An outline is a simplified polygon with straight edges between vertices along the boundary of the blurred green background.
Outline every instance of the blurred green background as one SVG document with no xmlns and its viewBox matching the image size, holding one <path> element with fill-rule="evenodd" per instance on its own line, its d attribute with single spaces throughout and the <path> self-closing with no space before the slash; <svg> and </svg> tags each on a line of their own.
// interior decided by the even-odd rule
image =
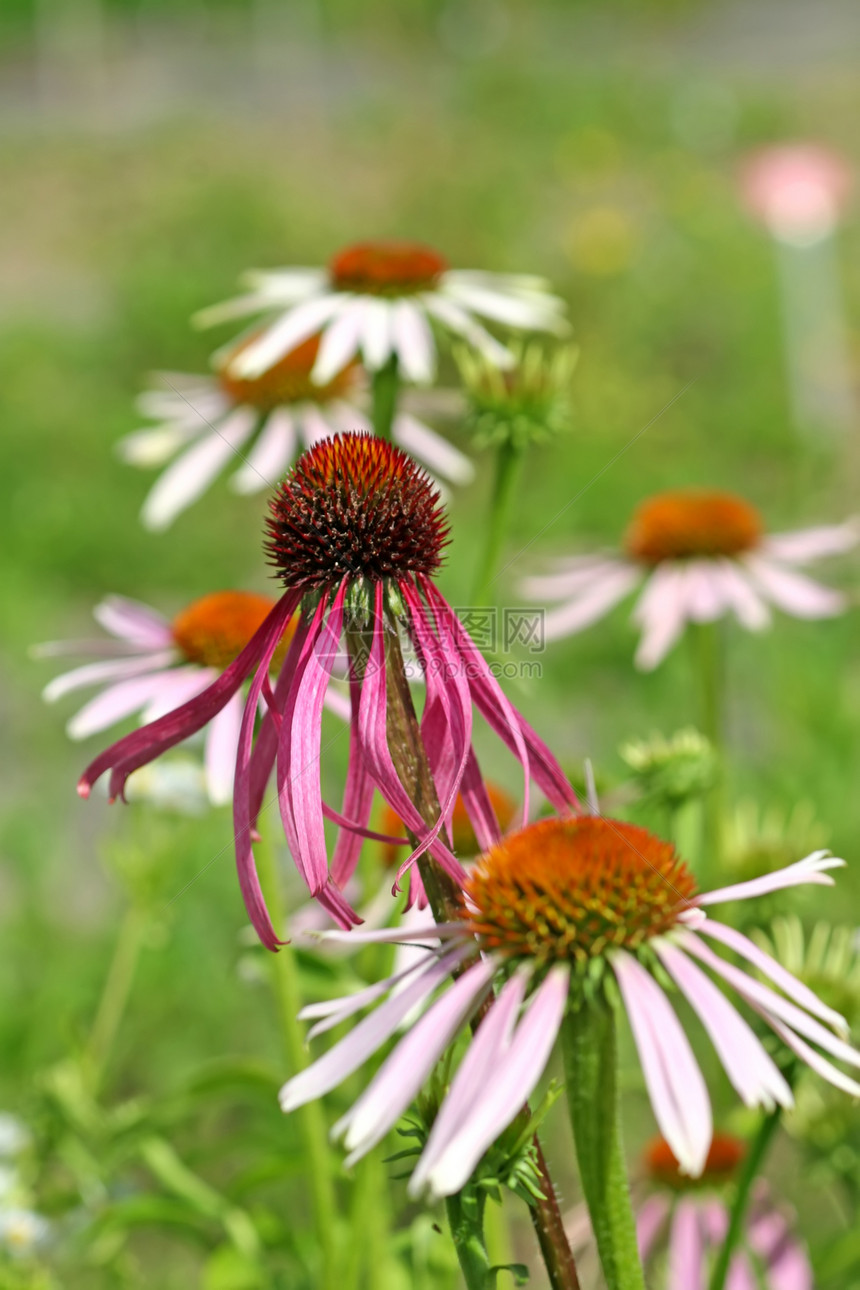
<svg viewBox="0 0 860 1290">
<path fill-rule="evenodd" d="M 50 1067 L 81 1044 L 97 1000 L 124 904 L 115 869 L 131 849 L 167 856 L 157 877 L 160 917 L 147 945 L 108 1076 L 114 1096 L 169 1099 L 201 1062 L 229 1054 L 261 1057 L 283 1071 L 267 993 L 241 970 L 244 915 L 233 872 L 228 811 L 177 824 L 75 798 L 74 781 L 100 740 L 75 748 L 62 731 L 73 706 L 45 709 L 38 693 L 55 669 L 27 657 L 33 641 L 89 635 L 91 606 L 109 591 L 139 597 L 169 613 L 213 587 L 269 585 L 259 546 L 264 500 L 236 498 L 221 482 L 164 536 L 145 534 L 135 517 L 151 479 L 114 458 L 114 441 L 138 424 L 132 403 L 150 369 L 205 370 L 213 340 L 187 327 L 193 310 L 231 294 L 243 268 L 322 262 L 345 241 L 393 235 L 433 242 L 458 266 L 545 273 L 567 300 L 581 357 L 573 386 L 573 433 L 532 452 L 517 504 L 501 598 L 516 603 L 515 581 L 550 554 L 616 543 L 636 502 L 651 490 L 708 483 L 746 493 L 774 529 L 840 519 L 857 509 L 858 436 L 799 438 L 791 423 L 783 360 L 778 279 L 772 244 L 739 205 L 736 165 L 750 147 L 777 139 L 820 138 L 857 160 L 860 14 L 846 4 L 539 3 L 534 0 L 291 3 L 8 0 L 2 14 L 0 265 L 0 602 L 3 624 L 0 703 L 4 774 L 0 780 L 0 1107 L 30 1115 Z M 857 922 L 860 809 L 855 752 L 860 715 L 857 616 L 811 625 L 780 617 L 762 638 L 728 632 L 733 794 L 788 808 L 808 800 L 849 865 L 836 894 L 804 897 L 804 911 Z M 515 697 L 575 774 L 587 754 L 608 781 L 622 775 L 617 746 L 627 737 L 674 729 L 697 717 L 690 661 L 682 644 L 653 676 L 635 675 L 629 610 L 545 654 L 543 680 Z M 467 595 L 490 477 L 486 457 L 473 490 L 457 495 L 444 589 L 455 604 Z M 210 1246 L 148 1235 L 136 1247 L 130 1285 L 196 1285 Z M 860 355 L 860 226 L 850 214 L 839 234 L 838 254 L 854 357 Z M 293 1128 L 238 1099 L 233 1116 L 280 1138 L 288 1153 Z M 805 1199 L 822 1240 L 845 1221 L 833 1197 Z M 205 1172 L 217 1154 L 220 1120 L 188 1142 Z M 67 1271 L 67 1286 L 115 1285 L 118 1272 Z M 641 1093 L 632 1098 L 631 1142 L 651 1132 Z M 488 739 L 486 765 L 513 788 L 517 776 Z M 798 1201 L 797 1169 L 787 1151 L 783 1190 Z M 337 737 L 328 774 L 337 783 L 346 749 Z M 837 571 L 853 594 L 857 566 Z"/>
</svg>

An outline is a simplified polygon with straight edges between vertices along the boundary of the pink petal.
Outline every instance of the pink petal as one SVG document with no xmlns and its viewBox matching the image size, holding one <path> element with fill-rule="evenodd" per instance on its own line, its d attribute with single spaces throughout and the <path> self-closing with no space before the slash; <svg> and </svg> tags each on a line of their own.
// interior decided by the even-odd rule
<svg viewBox="0 0 860 1290">
<path fill-rule="evenodd" d="M 716 939 L 745 958 L 770 979 L 798 1004 L 847 1037 L 849 1030 L 848 1023 L 840 1014 L 826 1005 L 804 984 L 740 932 L 722 923 L 707 919 L 696 929 L 698 933 Z"/>
<path fill-rule="evenodd" d="M 544 637 L 547 642 L 580 632 L 608 614 L 618 603 L 634 589 L 641 579 L 641 573 L 638 568 L 625 564 L 619 564 L 613 568 L 608 568 L 599 578 L 592 578 L 584 589 L 572 601 L 546 613 L 544 624 Z"/>
<path fill-rule="evenodd" d="M 704 1249 L 696 1202 L 692 1200 L 681 1199 L 676 1206 L 672 1222 L 669 1243 L 667 1290 L 706 1290 Z"/>
<path fill-rule="evenodd" d="M 325 329 L 310 378 L 319 385 L 327 384 L 342 371 L 359 350 L 364 311 L 362 300 L 350 300 L 341 310 L 337 317 Z"/>
<path fill-rule="evenodd" d="M 616 557 L 597 554 L 566 559 L 557 562 L 559 566 L 556 572 L 528 577 L 521 580 L 519 588 L 523 595 L 532 600 L 561 600 L 587 592 L 602 582 L 606 575 L 626 566 Z"/>
<path fill-rule="evenodd" d="M 641 625 L 643 634 L 635 656 L 635 665 L 642 670 L 653 670 L 665 657 L 680 637 L 687 619 L 686 575 L 684 567 L 671 563 L 661 564 L 651 575 L 633 611 L 633 620 Z"/>
<path fill-rule="evenodd" d="M 752 1030 L 721 992 L 699 968 L 687 958 L 679 948 L 662 938 L 652 942 L 656 953 L 701 1020 L 711 1039 L 732 1084 L 747 1105 L 763 1104 L 771 1109 L 776 1103 L 789 1107 L 794 1101 L 788 1085 Z"/>
<path fill-rule="evenodd" d="M 742 1251 L 737 1251 L 732 1257 L 726 1280 L 726 1290 L 758 1290 L 759 1282 L 752 1270 L 746 1254 Z"/>
<path fill-rule="evenodd" d="M 542 1075 L 555 1043 L 568 999 L 569 968 L 558 966 L 552 969 L 534 996 L 505 1053 L 485 1085 L 483 1096 L 424 1178 L 418 1175 L 433 1196 L 439 1197 L 452 1194 L 462 1188 L 485 1152 L 521 1110 Z M 413 1177 L 408 1191 L 414 1195 L 417 1185 Z"/>
<path fill-rule="evenodd" d="M 735 900 L 753 898 L 786 888 L 805 884 L 833 886 L 833 880 L 826 876 L 826 870 L 845 866 L 845 860 L 830 856 L 828 852 L 820 850 L 785 868 L 758 878 L 716 889 L 697 897 L 695 903 L 699 908 Z"/>
<path fill-rule="evenodd" d="M 720 565 L 717 561 L 704 560 L 691 560 L 687 563 L 685 592 L 687 599 L 688 617 L 695 622 L 711 622 L 724 615 L 727 605 Z"/>
<path fill-rule="evenodd" d="M 824 586 L 801 574 L 762 556 L 749 555 L 745 559 L 745 563 L 758 587 L 771 602 L 788 614 L 803 619 L 815 619 L 835 616 L 843 612 L 847 605 L 846 597 L 841 593 Z"/>
<path fill-rule="evenodd" d="M 270 413 L 253 447 L 249 450 L 241 467 L 232 477 L 231 484 L 235 491 L 242 494 L 257 492 L 264 488 L 273 488 L 292 460 L 296 450 L 296 434 L 292 419 L 284 409 L 280 408 Z"/>
<path fill-rule="evenodd" d="M 239 739 L 243 713 L 243 704 L 241 694 L 237 692 L 212 721 L 207 734 L 205 748 L 205 766 L 207 785 L 210 800 L 216 805 L 222 805 L 231 801 Z"/>
<path fill-rule="evenodd" d="M 434 1003 L 401 1041 L 354 1106 L 334 1127 L 334 1135 L 345 1134 L 345 1146 L 350 1153 L 346 1162 L 349 1167 L 381 1140 L 413 1100 L 448 1045 L 458 1033 L 486 991 L 495 971 L 495 964 L 480 958 Z"/>
<path fill-rule="evenodd" d="M 695 1177 L 701 1173 L 706 1160 L 712 1133 L 711 1109 L 705 1084 L 685 1034 L 662 989 L 631 954 L 617 950 L 612 956 L 611 963 L 621 990 L 656 1119 L 682 1170 Z"/>
<path fill-rule="evenodd" d="M 104 681 L 112 681 L 129 679 L 145 672 L 162 672 L 176 660 L 176 653 L 172 649 L 159 652 L 152 652 L 142 657 L 122 657 L 86 664 L 56 677 L 43 689 L 42 696 L 46 702 L 54 702 L 74 690 Z"/>
<path fill-rule="evenodd" d="M 809 1046 L 791 1029 L 766 1013 L 763 1008 L 756 1007 L 757 1011 L 766 1019 L 775 1032 L 792 1051 L 798 1056 L 816 1073 L 835 1087 L 855 1098 L 860 1097 L 860 1083 L 846 1075 Z"/>
<path fill-rule="evenodd" d="M 164 684 L 147 704 L 141 715 L 142 724 L 150 724 L 203 692 L 218 676 L 217 669 L 203 668 L 196 664 L 190 664 L 180 668 L 175 668 L 165 675 Z"/>
<path fill-rule="evenodd" d="M 172 671 L 161 671 L 156 673 L 119 682 L 107 688 L 81 708 L 66 726 L 69 737 L 76 740 L 83 739 L 112 725 L 141 710 L 148 701 L 170 682 Z"/>
<path fill-rule="evenodd" d="M 133 645 L 149 649 L 163 649 L 174 645 L 171 626 L 167 619 L 149 606 L 132 599 L 116 595 L 107 597 L 94 608 L 93 615 L 98 623 L 111 634 Z"/>
<path fill-rule="evenodd" d="M 768 535 L 763 541 L 760 548 L 765 555 L 790 564 L 805 564 L 827 557 L 845 553 L 853 549 L 860 541 L 860 521 L 855 517 L 839 525 L 817 526 L 786 533 Z"/>
<path fill-rule="evenodd" d="M 471 460 L 436 432 L 406 413 L 400 413 L 395 418 L 392 438 L 397 443 L 443 479 L 456 485 L 465 486 L 472 482 L 475 476 L 475 468 Z"/>
<path fill-rule="evenodd" d="M 661 1195 L 649 1196 L 637 1209 L 636 1216 L 637 1243 L 641 1262 L 647 1261 L 670 1212 L 670 1204 L 667 1198 Z"/>
<path fill-rule="evenodd" d="M 334 293 L 320 296 L 312 296 L 291 308 L 261 334 L 260 338 L 247 346 L 239 352 L 229 366 L 229 372 L 241 378 L 257 378 L 290 351 L 319 331 L 332 318 L 340 311 L 349 298 L 342 294 Z"/>
<path fill-rule="evenodd" d="M 458 946 L 426 968 L 408 988 L 388 1000 L 354 1027 L 352 1031 L 315 1062 L 288 1081 L 281 1090 L 279 1098 L 281 1109 L 287 1112 L 323 1095 L 340 1084 L 371 1056 L 394 1034 L 403 1018 L 418 1004 L 428 997 L 470 951 L 469 946 Z"/>
<path fill-rule="evenodd" d="M 360 686 L 357 678 L 352 677 L 350 684 L 352 716 L 351 715 L 349 757 L 343 801 L 343 814 L 366 828 L 370 818 L 375 786 L 362 754 L 358 728 L 358 713 L 360 702 Z M 336 842 L 332 860 L 331 870 L 333 881 L 342 889 L 353 874 L 358 861 L 362 845 L 362 838 L 357 833 L 342 829 Z"/>
<path fill-rule="evenodd" d="M 737 562 L 728 559 L 714 562 L 722 582 L 723 595 L 726 609 L 731 609 L 742 626 L 751 631 L 761 631 L 770 623 L 771 615 L 765 602 L 759 596 L 746 573 Z"/>
<path fill-rule="evenodd" d="M 201 438 L 174 460 L 159 478 L 147 496 L 141 512 L 141 520 L 147 528 L 156 531 L 164 531 L 179 514 L 201 496 L 220 472 L 242 447 L 253 431 L 256 421 L 256 413 L 248 407 L 239 407 L 216 426 L 211 426 L 201 418 Z"/>
<path fill-rule="evenodd" d="M 406 380 L 417 383 L 426 383 L 432 380 L 435 370 L 436 351 L 432 333 L 424 315 L 413 303 L 407 300 L 400 300 L 394 307 L 392 319 L 393 342 L 398 356 L 400 368 Z"/>
</svg>

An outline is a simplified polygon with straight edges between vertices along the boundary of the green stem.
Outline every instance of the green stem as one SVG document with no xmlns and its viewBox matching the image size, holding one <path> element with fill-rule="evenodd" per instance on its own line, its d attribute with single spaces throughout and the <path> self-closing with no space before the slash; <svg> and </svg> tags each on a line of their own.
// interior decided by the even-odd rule
<svg viewBox="0 0 860 1290">
<path fill-rule="evenodd" d="M 473 591 L 473 606 L 484 607 L 496 601 L 493 586 L 497 577 L 498 565 L 506 536 L 515 489 L 523 456 L 523 450 L 510 440 L 505 440 L 496 451 L 494 485 L 486 531 L 486 540 Z"/>
<path fill-rule="evenodd" d="M 715 872 L 722 861 L 723 845 L 725 773 L 724 740 L 724 661 L 718 623 L 702 623 L 692 625 L 695 641 L 700 690 L 700 727 L 714 748 L 717 764 L 714 783 L 705 797 L 705 836 L 704 855 Z"/>
<path fill-rule="evenodd" d="M 392 355 L 384 365 L 372 374 L 372 418 L 374 433 L 380 438 L 388 440 L 392 439 L 392 429 L 396 410 L 399 386 L 399 374 L 397 355 Z"/>
<path fill-rule="evenodd" d="M 296 1111 L 303 1143 L 311 1202 L 322 1269 L 320 1290 L 339 1290 L 336 1241 L 337 1209 L 330 1162 L 327 1128 L 321 1102 L 311 1101 Z M 302 1004 L 297 961 L 292 947 L 288 945 L 270 957 L 270 970 L 286 1056 L 291 1074 L 303 1069 L 308 1063 L 303 1031 L 298 1019 Z M 274 850 L 265 837 L 257 846 L 256 853 L 260 879 L 274 926 L 279 929 L 285 927 L 286 917 Z"/>
<path fill-rule="evenodd" d="M 723 1290 L 733 1255 L 743 1231 L 752 1187 L 760 1170 L 766 1153 L 781 1119 L 782 1107 L 777 1108 L 763 1116 L 759 1129 L 749 1151 L 738 1179 L 726 1236 L 718 1254 L 710 1279 L 709 1290 Z"/>
<path fill-rule="evenodd" d="M 604 1276 L 609 1290 L 645 1290 L 622 1148 L 617 1081 L 617 1042 L 614 1012 L 604 1000 L 583 1003 L 577 1011 L 568 1014 L 561 1033 L 566 1079 L 566 1091 L 582 1185 L 596 1239 Z"/>
<path fill-rule="evenodd" d="M 87 1046 L 86 1054 L 93 1092 L 97 1093 L 103 1079 L 109 1059 L 130 994 L 149 919 L 141 909 L 133 905 L 126 910 L 121 923 L 112 959 L 108 971 Z"/>
<path fill-rule="evenodd" d="M 491 1265 L 483 1237 L 483 1199 L 472 1189 L 449 1196 L 446 1200 L 446 1208 L 452 1237 L 457 1253 L 467 1290 L 487 1290 Z"/>
</svg>

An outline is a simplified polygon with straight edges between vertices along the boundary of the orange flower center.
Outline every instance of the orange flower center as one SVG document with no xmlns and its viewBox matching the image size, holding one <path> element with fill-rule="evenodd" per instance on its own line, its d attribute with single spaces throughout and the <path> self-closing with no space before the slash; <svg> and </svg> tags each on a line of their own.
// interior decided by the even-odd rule
<svg viewBox="0 0 860 1290">
<path fill-rule="evenodd" d="M 448 267 L 447 261 L 432 248 L 416 243 L 392 241 L 373 241 L 354 244 L 337 253 L 329 263 L 329 272 L 332 285 L 338 290 L 386 296 L 414 294 L 433 288 Z"/>
<path fill-rule="evenodd" d="M 695 881 L 673 845 L 630 823 L 593 816 L 543 820 L 509 836 L 481 858 L 465 885 L 464 916 L 487 949 L 544 963 L 570 961 L 582 965 L 616 947 L 635 951 L 654 937 L 671 929 L 696 892 Z"/>
<path fill-rule="evenodd" d="M 222 591 L 209 594 L 193 602 L 177 615 L 172 624 L 174 641 L 187 660 L 204 666 L 224 670 L 248 643 L 276 603 L 266 596 L 240 591 Z M 280 663 L 295 629 L 293 619 L 287 626 L 273 661 L 273 668 Z"/>
<path fill-rule="evenodd" d="M 745 500 L 733 494 L 706 490 L 685 490 L 663 493 L 646 500 L 636 509 L 625 537 L 626 551 L 636 559 L 653 565 L 663 561 L 696 557 L 734 556 L 754 548 L 760 540 L 763 526 L 758 512 Z"/>
<path fill-rule="evenodd" d="M 461 795 L 457 796 L 452 821 L 452 848 L 459 857 L 470 858 L 478 854 L 480 848 L 476 838 Z M 492 783 L 487 783 L 487 792 L 502 831 L 508 828 L 516 812 L 516 803 L 503 789 Z M 399 816 L 390 806 L 386 805 L 382 818 L 381 831 L 392 836 L 406 837 L 406 830 Z M 381 856 L 383 864 L 387 867 L 397 867 L 403 858 L 403 849 L 392 844 L 383 844 Z"/>
<path fill-rule="evenodd" d="M 233 403 L 250 405 L 262 411 L 269 411 L 277 406 L 305 402 L 321 404 L 347 397 L 355 391 L 360 366 L 354 362 L 348 364 L 327 384 L 320 385 L 312 383 L 310 374 L 317 357 L 320 341 L 319 336 L 314 336 L 287 353 L 264 373 L 252 378 L 239 377 L 229 374 L 227 369 L 237 356 L 257 340 L 260 333 L 256 332 L 247 336 L 233 348 L 224 361 L 218 377 L 223 392 Z"/>
<path fill-rule="evenodd" d="M 644 1163 L 647 1172 L 654 1181 L 674 1189 L 688 1189 L 692 1187 L 720 1185 L 731 1181 L 746 1154 L 746 1146 L 741 1140 L 726 1134 L 716 1133 L 713 1138 L 702 1174 L 695 1179 L 681 1173 L 679 1164 L 667 1142 L 661 1138 L 654 1139 L 645 1150 Z"/>
</svg>

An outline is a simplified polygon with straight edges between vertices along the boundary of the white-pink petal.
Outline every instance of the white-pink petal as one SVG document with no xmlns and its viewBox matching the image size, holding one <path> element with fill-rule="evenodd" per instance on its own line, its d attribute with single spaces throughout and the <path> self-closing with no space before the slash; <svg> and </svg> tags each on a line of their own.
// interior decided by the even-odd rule
<svg viewBox="0 0 860 1290">
<path fill-rule="evenodd" d="M 224 707 L 213 719 L 206 733 L 204 760 L 207 788 L 210 799 L 214 805 L 225 805 L 231 801 L 244 702 L 241 691 L 237 691 Z"/>
<path fill-rule="evenodd" d="M 705 1268 L 703 1236 L 699 1221 L 698 1207 L 695 1200 L 683 1198 L 676 1205 L 670 1229 L 667 1277 L 667 1290 L 705 1290 Z"/>
<path fill-rule="evenodd" d="M 144 677 L 123 681 L 109 687 L 84 706 L 68 723 L 66 729 L 70 738 L 80 740 L 100 731 L 140 710 L 160 689 L 171 676 L 172 672 L 158 672 Z"/>
<path fill-rule="evenodd" d="M 348 295 L 333 293 L 304 300 L 286 313 L 263 332 L 259 339 L 249 344 L 237 354 L 229 365 L 230 373 L 241 378 L 257 378 L 290 351 L 311 337 L 340 312 L 349 299 Z"/>
<path fill-rule="evenodd" d="M 141 657 L 122 657 L 86 664 L 56 677 L 43 688 L 42 696 L 46 702 L 54 702 L 74 690 L 102 682 L 115 681 L 131 678 L 142 673 L 164 670 L 177 658 L 175 651 L 169 649 L 147 654 Z"/>
<path fill-rule="evenodd" d="M 686 571 L 680 564 L 664 563 L 651 574 L 633 611 L 632 619 L 642 627 L 642 636 L 635 655 L 635 665 L 642 670 L 653 670 L 665 657 L 680 637 L 687 619 Z"/>
<path fill-rule="evenodd" d="M 393 428 L 393 437 L 396 443 L 417 458 L 435 473 L 454 484 L 462 486 L 471 483 L 475 476 L 475 467 L 471 460 L 440 435 L 408 414 L 402 413 L 396 417 Z"/>
<path fill-rule="evenodd" d="M 117 595 L 112 595 L 103 599 L 93 610 L 94 619 L 109 633 L 133 645 L 145 648 L 162 649 L 174 643 L 170 622 L 155 610 L 139 601 Z"/>
<path fill-rule="evenodd" d="M 813 562 L 823 558 L 840 555 L 852 550 L 860 541 L 860 519 L 853 517 L 841 524 L 817 526 L 790 532 L 768 535 L 763 539 L 760 549 L 767 555 L 788 563 L 803 564 Z"/>
<path fill-rule="evenodd" d="M 591 579 L 585 589 L 571 602 L 547 612 L 544 621 L 544 639 L 548 641 L 581 631 L 609 613 L 638 583 L 641 575 L 637 568 L 624 564 L 618 564 L 612 568 L 607 568 L 600 578 Z"/>
<path fill-rule="evenodd" d="M 846 608 L 847 602 L 844 594 L 821 584 L 762 555 L 747 555 L 743 561 L 760 591 L 774 604 L 788 614 L 803 619 L 816 619 L 830 617 L 840 614 Z"/>
<path fill-rule="evenodd" d="M 363 302 L 359 299 L 350 299 L 335 319 L 325 329 L 311 373 L 311 380 L 320 385 L 325 385 L 338 375 L 360 349 L 364 312 Z"/>
<path fill-rule="evenodd" d="M 292 418 L 284 409 L 275 409 L 268 417 L 254 445 L 250 448 L 240 469 L 231 478 L 231 487 L 240 494 L 254 493 L 275 486 L 294 457 L 296 450 L 296 436 Z"/>
<path fill-rule="evenodd" d="M 400 370 L 407 381 L 422 384 L 430 382 L 435 374 L 435 347 L 432 333 L 423 312 L 410 301 L 401 299 L 394 307 L 392 318 L 392 331 L 394 346 L 398 356 Z"/>
<path fill-rule="evenodd" d="M 141 511 L 141 519 L 145 526 L 155 531 L 165 530 L 181 511 L 185 509 L 202 495 L 222 469 L 241 449 L 253 431 L 257 415 L 250 408 L 239 407 L 219 425 L 211 428 L 205 436 L 175 460 L 160 477 L 147 496 Z"/>
<path fill-rule="evenodd" d="M 830 856 L 827 851 L 817 851 L 787 867 L 751 880 L 712 890 L 696 898 L 696 906 L 703 907 L 735 900 L 753 898 L 779 890 L 799 885 L 833 885 L 833 879 L 826 876 L 828 870 L 845 866 L 845 861 L 840 858 Z"/>
</svg>

